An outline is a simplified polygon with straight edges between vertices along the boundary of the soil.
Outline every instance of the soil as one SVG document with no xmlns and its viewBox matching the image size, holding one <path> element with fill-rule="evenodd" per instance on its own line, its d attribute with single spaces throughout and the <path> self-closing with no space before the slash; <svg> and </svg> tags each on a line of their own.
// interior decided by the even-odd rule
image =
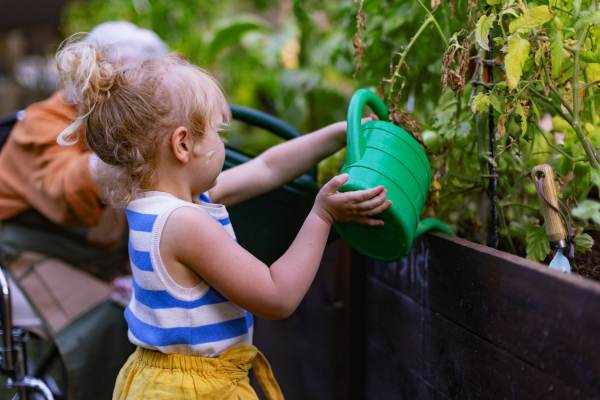
<svg viewBox="0 0 600 400">
<path fill-rule="evenodd" d="M 586 231 L 585 233 L 589 234 L 594 240 L 594 244 L 591 253 L 580 253 L 576 252 L 574 260 L 571 264 L 572 268 L 572 273 L 595 280 L 600 281 L 600 231 Z M 550 255 L 542 262 L 547 265 L 551 262 L 554 256 L 554 251 L 552 251 Z"/>
<path fill-rule="evenodd" d="M 576 274 L 593 280 L 600 281 L 600 231 L 589 230 L 584 232 L 588 234 L 594 239 L 594 244 L 591 253 L 580 253 L 576 252 L 574 262 L 571 263 L 572 267 L 572 274 Z M 477 235 L 476 229 L 466 220 L 459 221 L 459 228 L 457 232 L 458 236 L 474 242 L 480 243 L 482 238 Z M 513 237 L 513 244 L 519 256 L 526 257 L 526 243 L 519 239 Z M 502 251 L 509 252 L 502 237 L 500 237 L 498 249 Z M 540 263 L 549 265 L 556 253 L 552 250 L 548 257 Z"/>
</svg>

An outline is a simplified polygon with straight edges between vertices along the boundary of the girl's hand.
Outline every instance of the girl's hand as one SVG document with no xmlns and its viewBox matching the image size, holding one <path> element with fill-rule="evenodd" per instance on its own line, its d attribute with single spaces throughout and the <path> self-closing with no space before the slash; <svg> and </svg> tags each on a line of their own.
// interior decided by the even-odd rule
<svg viewBox="0 0 600 400">
<path fill-rule="evenodd" d="M 348 222 L 352 221 L 371 226 L 379 226 L 385 223 L 381 220 L 370 218 L 370 217 L 378 214 L 389 208 L 393 203 L 389 200 L 385 200 L 387 192 L 382 185 L 374 188 L 365 190 L 341 193 L 337 191 L 349 178 L 348 174 L 343 174 L 337 176 L 332 179 L 322 188 L 317 196 L 312 212 L 319 216 L 322 220 L 331 225 L 337 222 Z"/>
</svg>

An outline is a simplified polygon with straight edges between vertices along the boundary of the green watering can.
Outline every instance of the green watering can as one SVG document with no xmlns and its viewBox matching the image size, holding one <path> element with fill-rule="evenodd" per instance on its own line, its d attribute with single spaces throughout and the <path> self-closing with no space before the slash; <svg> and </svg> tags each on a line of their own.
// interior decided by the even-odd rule
<svg viewBox="0 0 600 400">
<path fill-rule="evenodd" d="M 349 173 L 349 180 L 340 188 L 340 192 L 363 190 L 382 185 L 388 190 L 387 198 L 393 202 L 390 208 L 375 217 L 385 222 L 384 226 L 368 226 L 353 222 L 345 222 L 334 224 L 337 231 L 358 252 L 378 261 L 391 262 L 403 259 L 409 252 L 414 238 L 429 230 L 434 229 L 450 235 L 454 235 L 440 220 L 430 218 L 419 222 L 419 216 L 423 208 L 431 180 L 430 164 L 423 150 L 414 138 L 402 129 L 388 121 L 389 113 L 384 103 L 371 91 L 362 88 L 356 92 L 350 102 L 347 121 L 347 157 L 341 173 Z M 365 105 L 369 106 L 380 119 L 367 122 L 361 126 L 361 115 Z"/>
</svg>

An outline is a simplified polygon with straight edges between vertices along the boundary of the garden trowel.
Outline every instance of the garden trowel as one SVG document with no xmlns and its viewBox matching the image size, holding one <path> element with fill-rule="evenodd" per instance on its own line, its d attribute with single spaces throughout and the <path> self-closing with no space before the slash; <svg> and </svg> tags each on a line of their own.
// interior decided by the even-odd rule
<svg viewBox="0 0 600 400">
<path fill-rule="evenodd" d="M 557 251 L 554 257 L 549 266 L 549 267 L 558 271 L 569 273 L 571 272 L 570 261 L 563 255 L 563 249 L 567 248 L 573 241 L 573 235 L 570 228 L 570 213 L 568 222 L 559 208 L 559 203 L 568 211 L 568 210 L 558 199 L 554 179 L 553 169 L 550 165 L 546 164 L 536 166 L 532 170 L 532 175 L 536 188 L 541 207 L 542 213 L 545 220 L 545 231 L 550 244 L 550 248 Z M 567 223 L 568 235 L 563 225 L 561 218 Z M 573 258 L 573 246 L 572 246 L 569 256 Z"/>
</svg>

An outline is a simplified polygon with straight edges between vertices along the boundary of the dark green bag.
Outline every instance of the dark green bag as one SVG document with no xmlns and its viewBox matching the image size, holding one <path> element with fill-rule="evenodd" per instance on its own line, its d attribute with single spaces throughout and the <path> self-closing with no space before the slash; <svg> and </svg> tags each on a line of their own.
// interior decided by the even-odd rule
<svg viewBox="0 0 600 400">
<path fill-rule="evenodd" d="M 232 207 L 228 209 L 234 230 L 239 244 L 263 262 L 270 265 L 285 253 L 293 241 L 314 204 L 314 200 L 319 189 L 316 180 L 316 168 L 285 186 Z M 238 106 L 231 105 L 233 118 L 267 130 L 287 140 L 293 139 L 301 135 L 297 130 L 277 119 L 262 112 Z M 225 169 L 239 165 L 252 159 L 240 151 L 228 148 L 225 163 Z"/>
</svg>

